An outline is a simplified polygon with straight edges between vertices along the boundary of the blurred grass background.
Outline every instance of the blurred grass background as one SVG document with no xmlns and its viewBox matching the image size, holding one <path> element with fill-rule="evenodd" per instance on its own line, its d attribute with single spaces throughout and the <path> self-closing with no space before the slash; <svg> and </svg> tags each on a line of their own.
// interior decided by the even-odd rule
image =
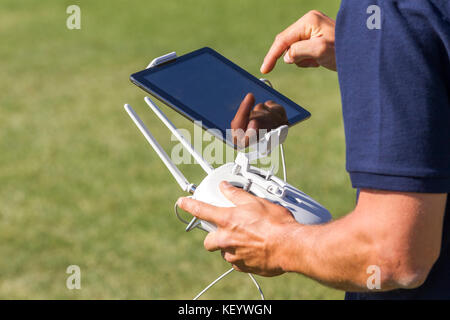
<svg viewBox="0 0 450 320">
<path fill-rule="evenodd" d="M 204 233 L 197 230 L 187 234 L 172 213 L 173 202 L 183 194 L 122 109 L 127 101 L 139 112 L 168 152 L 174 144 L 164 128 L 148 110 L 143 101 L 145 93 L 129 82 L 129 74 L 144 68 L 154 57 L 173 51 L 180 55 L 205 46 L 210 46 L 258 77 L 261 62 L 275 35 L 311 9 L 319 9 L 335 19 L 339 5 L 338 0 L 230 1 L 205 0 L 149 1 L 1 0 L 0 8 L 0 298 L 21 299 L 190 299 L 228 267 L 219 254 L 206 252 L 202 245 Z M 331 209 L 335 219 L 352 209 L 355 197 L 345 170 L 345 150 L 337 74 L 321 69 L 305 70 L 279 63 L 275 71 L 268 75 L 275 87 L 311 112 L 311 119 L 292 128 L 286 144 L 289 181 Z M 272 299 L 342 299 L 343 293 L 323 286 L 301 275 L 289 274 L 274 278 L 259 278 L 266 297 Z M 204 296 L 211 299 L 258 299 L 255 288 L 244 274 L 235 273 Z M 72 264 L 80 265 L 82 290 L 67 290 L 65 269 Z M 68 30 L 66 9 L 71 3 L 81 6 L 82 30 Z M 186 165 L 181 168 L 191 180 L 198 183 L 204 175 L 198 166 Z M 191 123 L 162 106 L 176 125 L 191 130 Z"/>
</svg>

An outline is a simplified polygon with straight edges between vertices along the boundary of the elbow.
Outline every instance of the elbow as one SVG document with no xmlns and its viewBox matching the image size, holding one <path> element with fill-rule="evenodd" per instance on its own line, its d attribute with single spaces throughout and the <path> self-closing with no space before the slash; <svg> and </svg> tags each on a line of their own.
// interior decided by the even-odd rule
<svg viewBox="0 0 450 320">
<path fill-rule="evenodd" d="M 408 270 L 397 271 L 391 275 L 391 279 L 388 279 L 390 285 L 395 289 L 414 289 L 419 287 L 423 285 L 427 278 L 431 268 L 414 267 Z"/>
<path fill-rule="evenodd" d="M 404 254 L 394 255 L 389 259 L 385 265 L 385 277 L 382 276 L 382 287 L 389 288 L 388 290 L 399 289 L 414 289 L 422 286 L 425 282 L 434 264 L 437 260 L 439 256 L 439 253 L 426 256 L 420 255 L 412 255 Z"/>
</svg>

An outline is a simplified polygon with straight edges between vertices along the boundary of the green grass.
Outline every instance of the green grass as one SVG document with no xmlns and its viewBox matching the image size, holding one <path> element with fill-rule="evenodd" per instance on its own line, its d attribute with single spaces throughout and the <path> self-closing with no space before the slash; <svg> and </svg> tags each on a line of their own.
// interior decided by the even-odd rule
<svg viewBox="0 0 450 320">
<path fill-rule="evenodd" d="M 0 298 L 113 299 L 190 299 L 228 267 L 219 254 L 206 252 L 202 245 L 204 233 L 197 231 L 186 234 L 172 213 L 173 202 L 183 194 L 121 108 L 125 102 L 132 104 L 167 149 L 173 145 L 165 129 L 143 105 L 144 93 L 128 81 L 130 73 L 143 69 L 152 58 L 176 50 L 180 55 L 208 45 L 257 76 L 262 59 L 276 34 L 311 9 L 320 9 L 335 18 L 339 4 L 338 0 L 246 1 L 149 1 L 1 0 L 0 8 Z M 280 91 L 311 111 L 313 118 L 291 129 L 286 145 L 289 181 L 326 205 L 337 218 L 352 209 L 355 197 L 345 170 L 345 150 L 337 74 L 323 70 L 301 70 L 281 63 L 268 77 Z M 344 293 L 325 287 L 301 275 L 289 274 L 277 278 L 259 279 L 267 297 L 273 299 L 341 299 Z M 235 273 L 205 296 L 217 299 L 254 299 L 259 298 L 249 279 L 243 274 Z M 66 29 L 66 6 L 79 3 L 82 11 L 82 30 Z M 72 264 L 80 265 L 82 274 L 82 290 L 66 289 L 66 267 Z M 199 167 L 184 165 L 188 178 L 199 183 L 203 175 Z M 177 126 L 192 129 L 192 125 L 163 106 Z"/>
</svg>

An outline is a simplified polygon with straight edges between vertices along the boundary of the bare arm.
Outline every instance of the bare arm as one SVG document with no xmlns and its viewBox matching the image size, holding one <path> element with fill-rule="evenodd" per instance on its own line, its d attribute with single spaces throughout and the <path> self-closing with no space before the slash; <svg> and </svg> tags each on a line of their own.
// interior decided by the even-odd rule
<svg viewBox="0 0 450 320">
<path fill-rule="evenodd" d="M 207 250 L 222 250 L 223 256 L 237 270 L 259 274 L 265 276 L 273 276 L 288 272 L 302 273 L 322 283 L 339 289 L 355 291 L 367 290 L 367 267 L 372 264 L 381 268 L 381 290 L 391 290 L 397 288 L 413 288 L 422 284 L 439 255 L 441 242 L 443 217 L 447 194 L 425 194 L 362 190 L 356 209 L 343 218 L 324 225 L 308 226 L 298 224 L 287 210 L 266 200 L 255 197 L 240 189 L 222 184 L 221 191 L 237 206 L 233 208 L 219 208 L 191 199 L 183 198 L 178 202 L 182 208 L 198 217 L 215 223 L 218 227 L 218 231 L 208 234 L 204 243 Z"/>
<path fill-rule="evenodd" d="M 439 255 L 441 244 L 443 218 L 447 194 L 429 194 L 407 193 L 367 190 L 361 190 L 357 207 L 349 214 L 343 218 L 323 226 L 298 226 L 280 251 L 280 256 L 285 257 L 282 269 L 306 274 L 324 283 L 339 289 L 358 291 L 367 291 L 367 267 L 371 265 L 379 266 L 381 273 L 381 291 L 399 288 L 413 288 L 422 284 Z"/>
</svg>

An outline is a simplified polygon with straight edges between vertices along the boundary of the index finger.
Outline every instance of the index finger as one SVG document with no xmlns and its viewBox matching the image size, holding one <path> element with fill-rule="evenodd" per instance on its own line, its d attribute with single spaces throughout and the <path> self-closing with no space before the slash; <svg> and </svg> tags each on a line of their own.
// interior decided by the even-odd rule
<svg viewBox="0 0 450 320">
<path fill-rule="evenodd" d="M 276 62 L 291 45 L 299 40 L 303 40 L 307 37 L 302 35 L 304 31 L 301 25 L 303 22 L 301 18 L 299 20 L 284 30 L 284 31 L 277 35 L 271 47 L 265 57 L 262 65 L 260 71 L 264 74 L 270 72 L 275 66 Z"/>
<path fill-rule="evenodd" d="M 186 197 L 182 197 L 178 199 L 177 203 L 180 208 L 190 213 L 199 219 L 214 223 L 218 226 L 223 226 L 226 220 L 225 218 L 226 212 L 224 211 L 228 208 L 223 208 L 214 206 L 201 201 Z"/>
</svg>

